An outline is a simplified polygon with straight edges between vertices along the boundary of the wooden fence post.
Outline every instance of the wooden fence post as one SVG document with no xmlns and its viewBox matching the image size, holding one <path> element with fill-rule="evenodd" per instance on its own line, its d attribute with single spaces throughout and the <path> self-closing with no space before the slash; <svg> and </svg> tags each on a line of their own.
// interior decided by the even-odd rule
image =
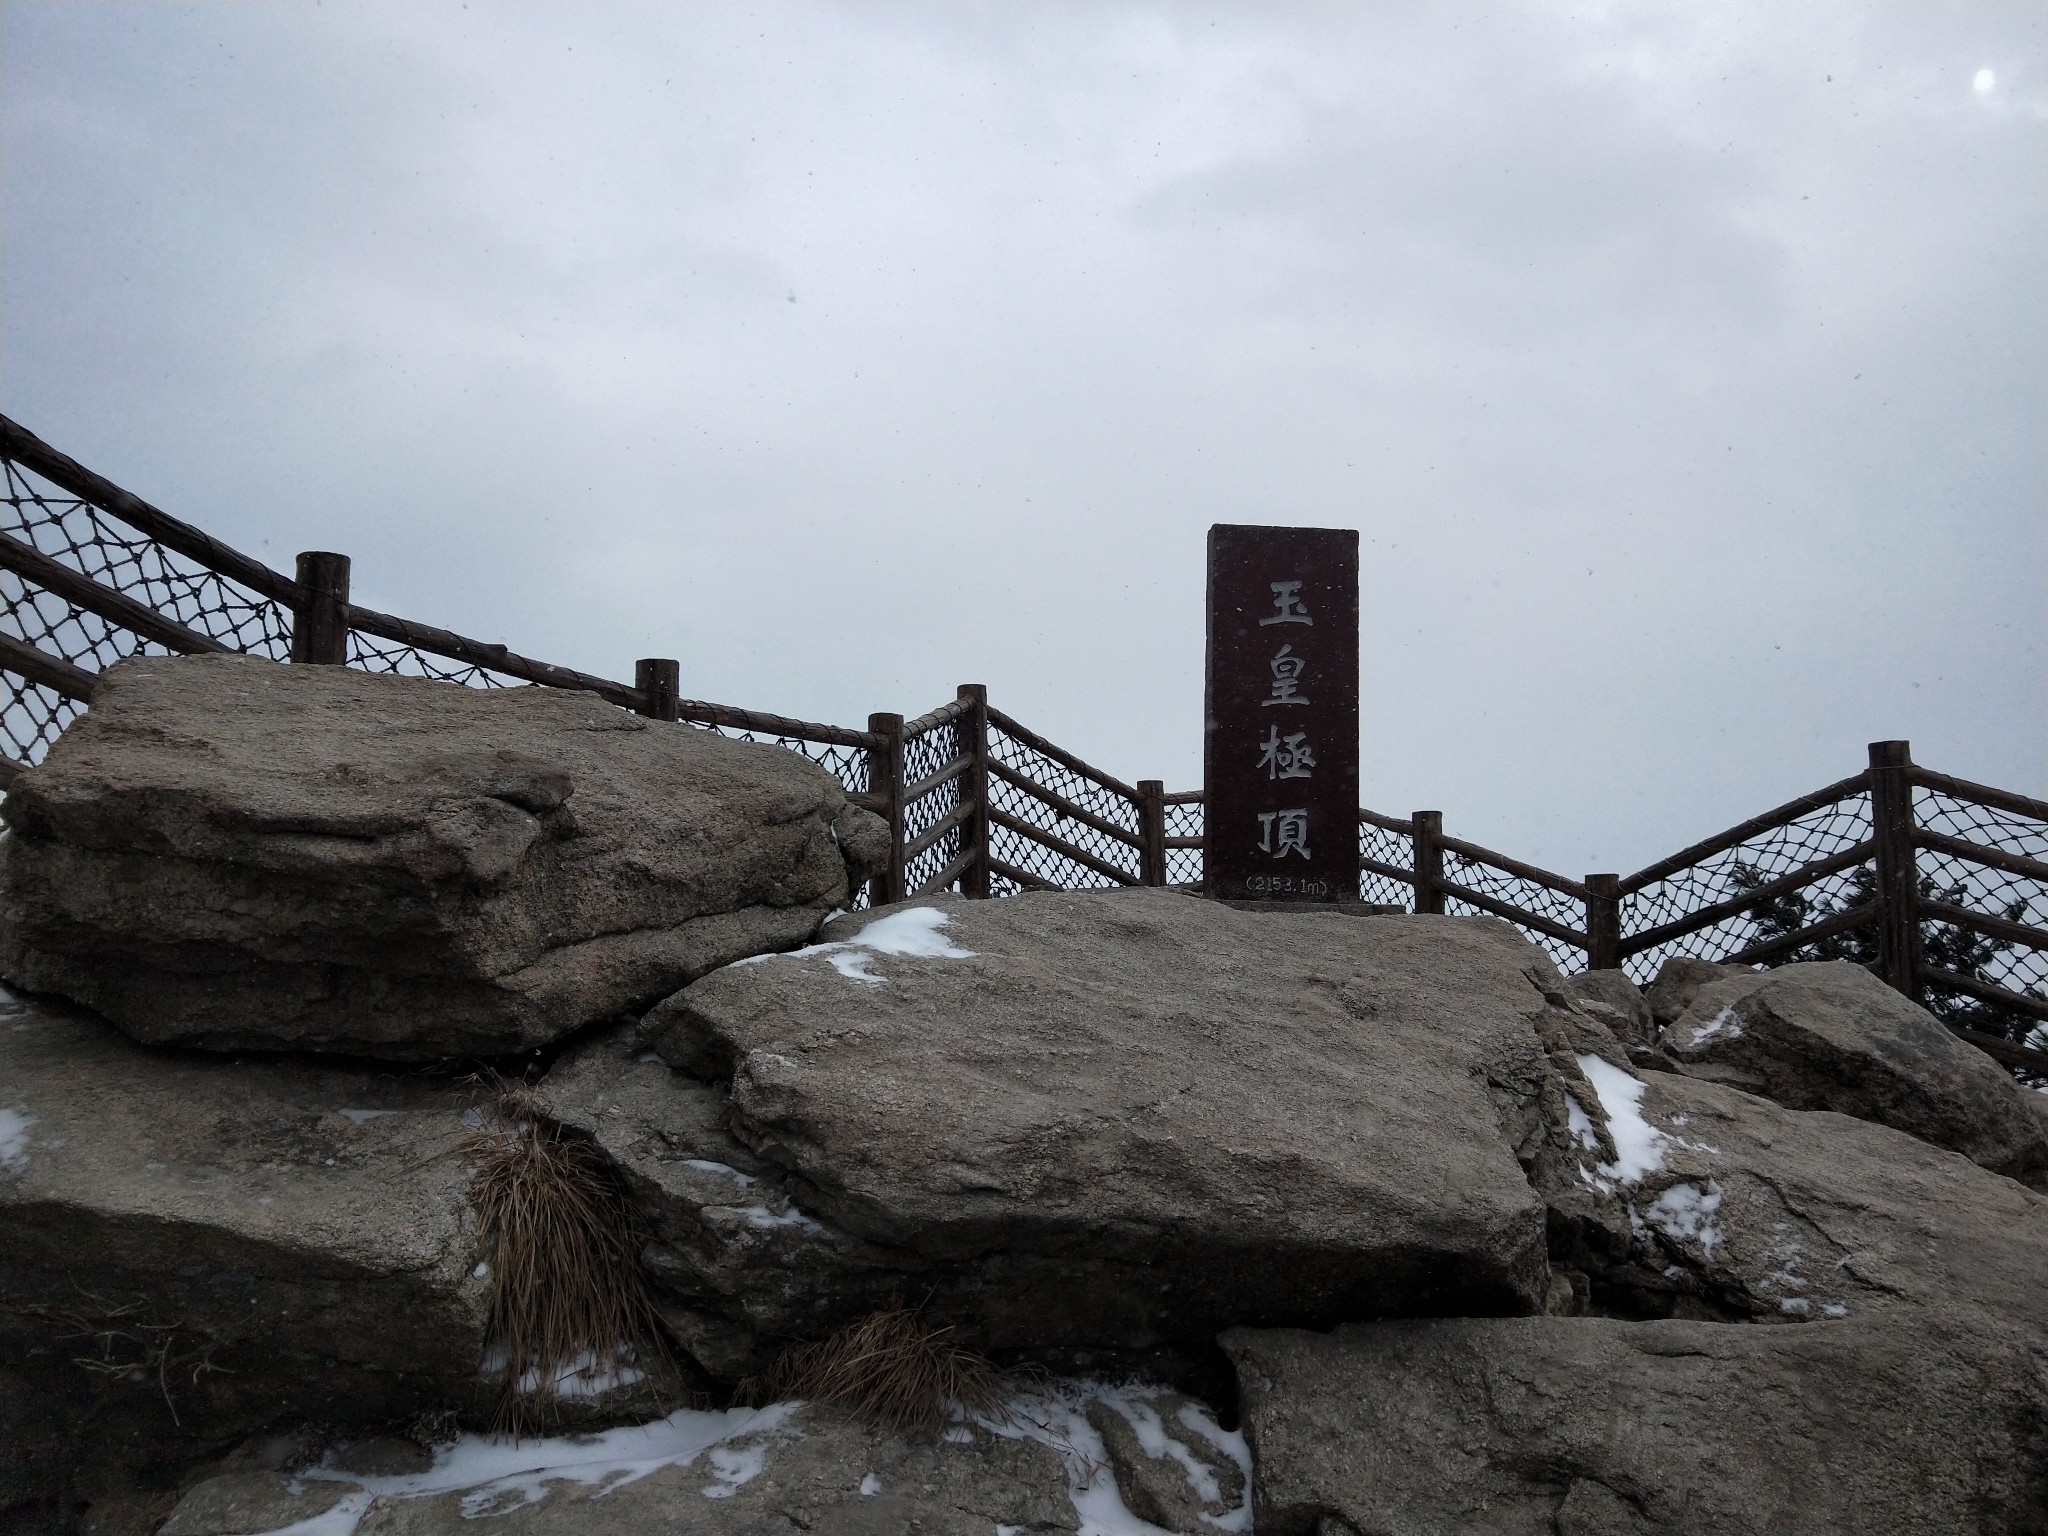
<svg viewBox="0 0 2048 1536">
<path fill-rule="evenodd" d="M 312 551 L 297 554 L 296 579 L 307 592 L 307 603 L 293 613 L 290 655 L 292 663 L 346 665 L 350 627 L 349 610 L 350 558 L 339 553 Z"/>
<path fill-rule="evenodd" d="M 885 801 L 881 813 L 889 825 L 891 849 L 886 866 L 869 881 L 870 906 L 881 906 L 905 899 L 904 820 L 904 717 L 898 713 L 877 712 L 868 716 L 867 731 L 885 738 L 882 745 L 868 750 L 868 790 Z"/>
<path fill-rule="evenodd" d="M 1165 789 L 1162 780 L 1141 780 L 1136 783 L 1140 824 L 1140 881 L 1145 886 L 1163 886 L 1167 884 L 1167 861 L 1165 843 Z"/>
<path fill-rule="evenodd" d="M 649 718 L 673 722 L 678 720 L 679 678 L 679 661 L 671 658 L 643 658 L 635 661 L 635 687 L 648 695 L 648 702 L 634 711 Z"/>
<path fill-rule="evenodd" d="M 1589 970 L 1614 970 L 1620 967 L 1621 915 L 1618 873 L 1587 874 L 1583 882 L 1587 890 L 1586 909 L 1586 925 Z"/>
<path fill-rule="evenodd" d="M 1444 914 L 1442 854 L 1442 813 L 1438 811 L 1417 811 L 1412 814 L 1413 868 L 1415 884 L 1414 912 L 1418 914 Z"/>
<path fill-rule="evenodd" d="M 1919 951 L 1918 894 L 1914 839 L 1910 749 L 1907 741 L 1885 741 L 1868 744 L 1877 897 L 1879 902 L 1879 943 L 1878 974 L 1885 983 L 1917 1002 L 1920 996 L 1918 973 Z"/>
<path fill-rule="evenodd" d="M 956 698 L 973 702 L 957 719 L 958 745 L 969 766 L 959 779 L 961 802 L 975 807 L 960 828 L 963 851 L 972 851 L 973 859 L 960 874 L 961 895 L 973 899 L 987 899 L 990 888 L 990 843 L 987 700 L 985 684 L 962 684 L 956 689 Z"/>
</svg>

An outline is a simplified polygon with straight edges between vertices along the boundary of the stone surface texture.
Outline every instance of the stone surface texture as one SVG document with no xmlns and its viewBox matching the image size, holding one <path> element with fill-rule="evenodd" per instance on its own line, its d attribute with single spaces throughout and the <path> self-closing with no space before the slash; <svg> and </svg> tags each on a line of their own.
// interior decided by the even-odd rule
<svg viewBox="0 0 2048 1536">
<path fill-rule="evenodd" d="M 1257 1467 L 1258 1532 L 1281 1536 L 1348 1530 L 1380 1536 L 1434 1536 L 1456 1530 L 1510 1536 L 1775 1536 L 1793 1532 L 1893 1536 L 1908 1532 L 2038 1536 L 2048 1507 L 2039 1338 L 1945 1326 L 1932 1314 L 1908 1326 L 1874 1319 L 1769 1329 L 1677 1320 L 1633 1323 L 1598 1318 L 1425 1320 L 1351 1326 L 1330 1335 L 1285 1331 L 1227 1333 Z"/>
<path fill-rule="evenodd" d="M 1568 987 L 1592 1013 L 1604 1023 L 1622 1044 L 1631 1048 L 1655 1045 L 1658 1027 L 1645 993 L 1621 970 L 1581 971 L 1566 979 Z"/>
<path fill-rule="evenodd" d="M 630 1479 L 587 1467 L 583 1474 L 513 1478 L 440 1492 L 391 1491 L 374 1479 L 325 1485 L 316 1478 L 221 1478 L 202 1483 L 188 1493 L 165 1529 L 168 1536 L 240 1536 L 251 1530 L 240 1511 L 261 1501 L 307 1518 L 338 1502 L 326 1489 L 339 1486 L 358 1496 L 353 1536 L 474 1536 L 480 1528 L 499 1536 L 593 1536 L 600 1532 L 650 1536 L 778 1536 L 807 1531 L 843 1536 L 983 1536 L 1000 1529 L 1022 1536 L 1075 1531 L 1078 1523 L 1062 1458 L 1041 1443 L 975 1430 L 958 1440 L 909 1440 L 822 1409 L 808 1408 L 760 1432 L 739 1435 L 678 1464 L 662 1466 Z"/>
<path fill-rule="evenodd" d="M 1830 1110 L 1887 1125 L 1964 1154 L 1983 1166 L 2039 1187 L 2048 1186 L 2048 1138 L 2023 1089 L 1990 1057 L 1953 1035 L 1941 1022 L 1854 963 L 1802 963 L 1715 978 L 1699 989 L 1684 1012 L 1663 1032 L 1662 1048 L 1688 1070 L 1710 1069 L 1788 1108 Z"/>
<path fill-rule="evenodd" d="M 1064 1345 L 1141 1349 L 1164 1340 L 1201 1341 L 1232 1320 L 1325 1324 L 1356 1316 L 1537 1312 L 1549 1288 L 1542 1207 L 1518 1159 L 1523 1141 L 1564 1120 L 1549 1035 L 1615 1042 L 1576 1006 L 1536 950 L 1492 920 L 1245 913 L 1167 890 L 934 902 L 952 958 L 860 949 L 865 924 L 894 919 L 887 909 L 830 924 L 832 947 L 717 970 L 652 1010 L 640 1034 L 668 1061 L 719 1091 L 637 1077 L 632 1105 L 565 1111 L 573 1122 L 620 1121 L 616 1138 L 681 1261 L 676 1284 L 696 1304 L 758 1329 L 811 1332 L 839 1319 L 840 1297 L 913 1290 L 978 1346 L 998 1350 Z M 769 1212 L 734 1222 L 733 1206 L 764 1199 Z M 771 1183 L 744 1187 L 707 1161 Z M 702 1109 L 648 1108 L 664 1094 Z"/>
<path fill-rule="evenodd" d="M 228 1049 L 307 1049 L 407 1060 L 524 1050 L 653 1000 L 728 960 L 802 943 L 884 853 L 882 822 L 850 804 L 834 778 L 796 754 L 632 716 L 588 694 L 543 688 L 484 690 L 336 667 L 284 666 L 248 656 L 131 659 L 106 671 L 91 708 L 7 794 L 0 852 L 0 974 L 24 988 L 85 1002 L 141 1039 Z"/>
<path fill-rule="evenodd" d="M 300 1064 L 252 1064 L 141 1047 L 102 1021 L 64 1007 L 0 996 L 0 1346 L 0 1378 L 13 1377 L 19 1394 L 0 1391 L 0 1505 L 32 1494 L 95 1457 L 138 1471 L 292 1415 L 329 1423 L 387 1421 L 446 1404 L 476 1405 L 488 1299 L 454 1146 L 473 1095 L 400 1076 Z"/>
<path fill-rule="evenodd" d="M 1645 992 L 1645 1000 L 1658 1027 L 1665 1028 L 1684 1012 L 1700 989 L 1711 982 L 1725 977 L 1757 974 L 1747 967 L 1721 964 L 1682 956 L 1675 956 L 1664 961 L 1657 976 Z"/>
<path fill-rule="evenodd" d="M 1541 1144 L 1532 1171 L 1550 1206 L 1553 1258 L 1588 1281 L 1586 1316 L 1362 1322 L 1331 1333 L 1236 1329 L 1225 1334 L 1258 1473 L 1259 1530 L 1293 1534 L 1348 1530 L 1403 1536 L 1450 1530 L 1607 1536 L 1934 1531 L 2040 1536 L 2048 1509 L 2048 1202 L 2014 1181 L 1895 1129 L 1827 1111 L 1796 1111 L 1724 1085 L 1651 1072 L 1636 1082 L 1606 1076 L 1610 1098 L 1631 1100 L 1654 1153 L 1629 1167 L 1601 1146 Z M 1606 1098 L 1588 1116 L 1609 1120 Z"/>
</svg>

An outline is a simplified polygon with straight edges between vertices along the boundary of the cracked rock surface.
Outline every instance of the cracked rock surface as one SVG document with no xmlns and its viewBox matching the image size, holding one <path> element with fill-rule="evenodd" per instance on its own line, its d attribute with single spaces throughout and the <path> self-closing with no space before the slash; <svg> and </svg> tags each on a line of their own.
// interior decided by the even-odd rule
<svg viewBox="0 0 2048 1536">
<path fill-rule="evenodd" d="M 140 1039 L 216 1048 L 321 1050 L 396 1060 L 500 1054 L 542 1045 L 624 1010 L 638 1010 L 728 960 L 802 943 L 886 851 L 886 829 L 800 755 L 628 714 L 590 694 L 547 688 L 487 690 L 328 666 L 285 666 L 248 655 L 129 659 L 105 672 L 91 708 L 7 794 L 0 852 L 0 974 L 21 987 L 86 1003 Z"/>
<path fill-rule="evenodd" d="M 718 1140 L 697 1129 L 666 1149 L 649 1113 L 627 1159 L 704 1304 L 738 1322 L 813 1333 L 893 1282 L 986 1350 L 1200 1344 L 1230 1322 L 1325 1324 L 1368 1315 L 1523 1314 L 1541 1309 L 1548 1285 L 1543 1206 L 1518 1163 L 1514 1140 L 1544 1120 L 1534 1101 L 1557 1092 L 1537 1025 L 1573 1003 L 1530 968 L 1535 952 L 1502 924 L 1459 919 L 1244 913 L 1168 890 L 935 901 L 947 955 L 862 949 L 862 934 L 889 911 L 833 922 L 824 949 L 727 967 L 698 981 L 650 1013 L 639 1036 L 683 1074 L 666 1091 L 684 1102 L 710 1084 L 719 1097 Z M 804 1221 L 733 1223 L 731 1178 L 692 1167 L 718 1161 L 766 1183 Z M 774 1276 L 764 1287 L 721 1280 L 738 1271 Z M 1603 1032 L 1581 1015 L 1551 1030 Z"/>
</svg>

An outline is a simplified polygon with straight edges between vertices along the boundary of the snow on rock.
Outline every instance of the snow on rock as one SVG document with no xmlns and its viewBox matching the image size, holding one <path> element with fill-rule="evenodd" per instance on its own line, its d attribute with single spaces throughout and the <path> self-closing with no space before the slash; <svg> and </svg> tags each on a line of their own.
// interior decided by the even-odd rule
<svg viewBox="0 0 2048 1536">
<path fill-rule="evenodd" d="M 428 1471 L 390 1476 L 364 1476 L 335 1470 L 323 1464 L 300 1474 L 302 1481 L 347 1482 L 354 1490 L 322 1514 L 262 1536 L 351 1536 L 374 1499 L 404 1500 L 459 1493 L 461 1515 L 466 1521 L 506 1515 L 547 1498 L 553 1484 L 580 1485 L 608 1495 L 668 1467 L 690 1467 L 704 1456 L 708 1480 L 701 1491 L 709 1498 L 729 1497 L 761 1472 L 773 1447 L 801 1434 L 786 1423 L 801 1405 L 791 1402 L 765 1408 L 716 1411 L 680 1410 L 660 1421 L 584 1435 L 520 1439 L 466 1435 L 438 1450 Z"/>
<path fill-rule="evenodd" d="M 1695 1026 L 1691 1033 L 1690 1045 L 1696 1047 L 1720 1036 L 1730 1040 L 1742 1038 L 1744 1030 L 1736 1018 L 1734 1005 L 1730 1004 L 1721 1008 L 1707 1023 Z"/>
<path fill-rule="evenodd" d="M 1703 1184 L 1679 1183 L 1665 1190 L 1643 1211 L 1641 1219 L 1674 1239 L 1697 1242 L 1709 1257 L 1724 1236 L 1714 1218 L 1724 1199 L 1724 1190 L 1718 1182 L 1710 1179 Z"/>
<path fill-rule="evenodd" d="M 1604 1193 L 1611 1192 L 1619 1185 L 1634 1185 L 1663 1166 L 1666 1137 L 1643 1117 L 1640 1106 L 1646 1085 L 1629 1073 L 1594 1054 L 1579 1054 L 1576 1059 L 1582 1072 L 1595 1091 L 1617 1154 L 1615 1162 L 1599 1164 L 1591 1171 L 1581 1168 L 1581 1178 Z M 1568 1111 L 1578 1111 L 1569 1128 L 1582 1145 L 1593 1145 L 1590 1121 L 1576 1101 L 1568 1102 Z"/>
<path fill-rule="evenodd" d="M 782 955 L 758 955 L 733 963 L 742 967 L 774 960 L 824 957 L 846 979 L 879 985 L 887 979 L 868 970 L 868 964 L 877 954 L 935 959 L 973 959 L 975 952 L 957 946 L 943 933 L 950 920 L 948 914 L 937 907 L 911 907 L 875 920 L 850 939 L 813 944 Z"/>
<path fill-rule="evenodd" d="M 1152 1387 L 1069 1380 L 1009 1398 L 1002 1414 L 979 1417 L 973 1422 L 998 1436 L 1030 1438 L 1057 1451 L 1068 1469 L 1071 1501 L 1080 1520 L 1077 1536 L 1161 1536 L 1170 1529 L 1134 1513 L 1117 1473 L 1134 1482 L 1130 1456 L 1118 1454 L 1098 1427 L 1105 1407 L 1129 1424 L 1145 1456 L 1174 1466 L 1185 1482 L 1203 1527 L 1223 1532 L 1247 1532 L 1252 1529 L 1253 1485 L 1250 1453 L 1242 1432 L 1224 1432 L 1204 1406 Z M 1240 1473 L 1235 1503 L 1218 1514 L 1199 1508 L 1226 1503 L 1215 1470 L 1191 1451 L 1184 1437 L 1170 1434 L 1156 1406 L 1164 1398 L 1181 1403 L 1173 1418 Z"/>
</svg>

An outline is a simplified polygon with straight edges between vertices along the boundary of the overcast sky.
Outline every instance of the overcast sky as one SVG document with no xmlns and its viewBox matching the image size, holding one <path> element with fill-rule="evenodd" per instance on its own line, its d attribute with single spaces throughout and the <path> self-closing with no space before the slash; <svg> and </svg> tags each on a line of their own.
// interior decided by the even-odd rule
<svg viewBox="0 0 2048 1536">
<path fill-rule="evenodd" d="M 686 695 L 858 725 L 872 709 L 917 714 L 981 680 L 1001 707 L 1117 775 L 1199 784 L 1204 530 L 1217 521 L 1357 527 L 1362 547 L 1363 799 L 1570 874 L 1629 869 L 1863 765 L 1866 741 L 1907 736 L 1920 762 L 2035 794 L 2048 793 L 2048 9 L 2038 4 L 1357 5 L 121 5 L 0 3 L 0 408 L 93 469 L 279 567 L 305 547 L 349 552 L 363 602 L 621 679 L 640 655 L 679 656 Z"/>
</svg>

